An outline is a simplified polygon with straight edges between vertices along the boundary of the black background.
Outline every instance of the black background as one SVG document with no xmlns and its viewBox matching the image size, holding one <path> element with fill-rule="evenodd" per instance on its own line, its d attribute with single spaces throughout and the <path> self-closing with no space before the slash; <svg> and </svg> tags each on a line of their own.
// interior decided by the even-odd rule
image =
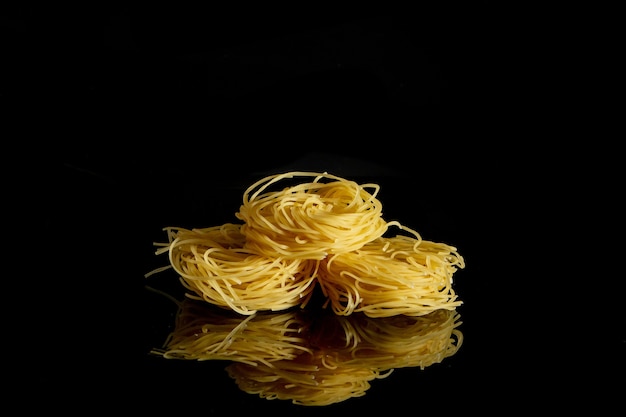
<svg viewBox="0 0 626 417">
<path fill-rule="evenodd" d="M 11 384 L 19 392 L 38 393 L 21 406 L 58 410 L 89 409 L 191 412 L 211 415 L 256 410 L 277 414 L 343 412 L 438 412 L 536 410 L 547 405 L 555 410 L 586 404 L 608 405 L 623 383 L 624 323 L 619 294 L 607 295 L 603 287 L 613 288 L 591 262 L 570 251 L 579 234 L 567 215 L 571 180 L 585 177 L 569 171 L 571 161 L 537 134 L 552 92 L 536 88 L 536 76 L 514 13 L 496 10 L 488 1 L 458 6 L 402 8 L 280 8 L 225 6 L 43 6 L 3 7 L 4 69 L 1 85 L 7 120 L 16 126 L 6 147 L 9 223 L 15 271 L 8 276 L 7 359 L 20 366 Z M 426 239 L 456 245 L 468 265 L 454 277 L 466 341 L 457 355 L 425 370 L 403 369 L 374 384 L 365 397 L 322 408 L 302 408 L 283 401 L 267 401 L 239 391 L 223 370 L 224 363 L 178 363 L 148 356 L 147 351 L 162 343 L 176 315 L 170 303 L 147 291 L 144 274 L 163 263 L 154 254 L 153 241 L 163 241 L 163 226 L 207 227 L 235 220 L 244 188 L 265 175 L 293 170 L 327 171 L 356 181 L 380 183 L 384 216 L 414 228 Z M 597 233 L 589 233 L 584 247 L 606 263 Z M 177 284 L 156 277 L 152 284 L 179 293 Z M 571 288 L 581 289 L 585 296 L 570 297 Z M 598 380 L 617 380 L 600 390 Z"/>
</svg>

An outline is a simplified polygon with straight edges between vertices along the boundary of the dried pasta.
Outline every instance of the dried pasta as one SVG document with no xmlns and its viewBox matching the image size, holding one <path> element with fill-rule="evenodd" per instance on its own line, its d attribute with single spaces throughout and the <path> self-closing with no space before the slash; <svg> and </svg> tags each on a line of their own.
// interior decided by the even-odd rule
<svg viewBox="0 0 626 417">
<path fill-rule="evenodd" d="M 453 310 L 462 303 L 453 289 L 453 276 L 456 271 L 465 267 L 465 261 L 454 246 L 422 239 L 418 232 L 397 221 L 385 221 L 378 195 L 380 187 L 374 183 L 362 184 L 326 173 L 294 171 L 265 177 L 248 187 L 243 194 L 243 202 L 234 216 L 243 223 L 226 223 L 218 226 L 190 229 L 175 227 L 166 228 L 168 242 L 156 244 L 158 254 L 168 253 L 170 264 L 145 275 L 147 276 L 173 267 L 187 291 L 187 296 L 247 315 L 262 311 L 282 311 L 296 306 L 303 308 L 310 302 L 316 288 L 320 287 L 327 305 L 339 316 L 361 312 L 370 317 L 388 317 L 396 315 L 419 316 L 441 309 Z M 400 229 L 396 236 L 388 236 L 393 227 Z"/>
</svg>

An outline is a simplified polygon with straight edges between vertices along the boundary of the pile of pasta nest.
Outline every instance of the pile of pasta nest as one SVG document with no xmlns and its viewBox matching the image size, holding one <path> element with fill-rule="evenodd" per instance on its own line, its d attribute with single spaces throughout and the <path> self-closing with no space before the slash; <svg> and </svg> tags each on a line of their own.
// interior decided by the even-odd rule
<svg viewBox="0 0 626 417">
<path fill-rule="evenodd" d="M 239 221 L 203 228 L 166 227 L 167 242 L 155 242 L 157 255 L 168 254 L 169 264 L 150 272 L 146 276 L 171 268 L 175 270 L 187 292 L 186 296 L 247 315 L 262 311 L 282 311 L 296 306 L 305 307 L 312 298 L 316 287 L 320 288 L 325 300 L 323 308 L 330 306 L 335 314 L 345 316 L 359 311 L 369 317 L 389 317 L 397 315 L 421 316 L 440 309 L 455 310 L 461 303 L 452 286 L 454 272 L 465 267 L 463 258 L 453 246 L 422 239 L 418 232 L 396 221 L 386 221 L 382 214 L 382 205 L 378 198 L 380 185 L 372 183 L 362 184 L 324 172 L 303 172 L 295 171 L 268 176 L 249 186 L 243 194 L 243 203 L 235 216 Z"/>
</svg>

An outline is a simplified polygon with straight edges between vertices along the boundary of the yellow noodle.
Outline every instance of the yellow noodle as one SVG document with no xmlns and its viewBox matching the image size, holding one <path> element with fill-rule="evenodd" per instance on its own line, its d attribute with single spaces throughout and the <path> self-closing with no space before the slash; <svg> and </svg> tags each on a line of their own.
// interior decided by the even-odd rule
<svg viewBox="0 0 626 417">
<path fill-rule="evenodd" d="M 387 223 L 382 217 L 382 205 L 376 197 L 380 187 L 375 184 L 360 185 L 355 182 L 325 173 L 305 172 L 290 172 L 284 174 L 268 176 L 250 186 L 244 193 L 243 204 L 235 216 L 244 222 L 241 231 L 246 238 L 246 247 L 258 253 L 271 257 L 282 257 L 290 259 L 323 259 L 329 254 L 340 253 L 358 249 L 367 242 L 383 235 L 387 228 Z M 312 181 L 272 191 L 270 186 L 295 177 L 312 177 Z M 366 189 L 372 189 L 371 193 Z"/>
<path fill-rule="evenodd" d="M 258 181 L 245 190 L 241 207 L 235 215 L 243 224 L 228 223 L 202 229 L 166 228 L 168 243 L 155 243 L 157 254 L 168 254 L 170 264 L 148 273 L 146 277 L 170 268 L 174 269 L 187 292 L 187 296 L 247 315 L 269 310 L 278 311 L 296 306 L 305 307 L 312 297 L 314 289 L 319 286 L 333 312 L 343 317 L 360 311 L 370 317 L 388 317 L 396 315 L 421 316 L 440 309 L 452 310 L 462 304 L 452 287 L 454 272 L 465 267 L 464 260 L 455 247 L 422 239 L 418 233 L 397 221 L 387 222 L 382 216 L 382 205 L 378 198 L 379 186 L 375 184 L 360 184 L 328 173 L 294 171 L 268 176 Z M 389 237 L 385 236 L 391 227 L 397 227 L 405 233 Z"/>
<path fill-rule="evenodd" d="M 201 229 L 168 228 L 169 243 L 168 248 L 170 264 L 179 275 L 182 285 L 189 291 L 188 296 L 194 299 L 200 299 L 245 315 L 253 314 L 258 311 L 271 310 L 275 311 L 284 310 L 296 306 L 304 307 L 312 295 L 316 283 L 317 261 L 297 259 L 270 258 L 253 252 L 243 247 L 246 240 L 240 232 L 240 225 L 228 224 Z"/>
<path fill-rule="evenodd" d="M 361 312 L 370 317 L 387 317 L 400 314 L 414 316 L 427 314 L 439 309 L 453 310 L 461 304 L 452 287 L 454 271 L 464 267 L 464 260 L 452 246 L 422 240 L 416 232 L 400 225 L 402 229 L 410 232 L 412 236 L 381 237 L 367 243 L 359 250 L 332 255 L 322 262 L 318 279 L 329 304 L 337 315 L 349 315 L 355 312 Z"/>
</svg>

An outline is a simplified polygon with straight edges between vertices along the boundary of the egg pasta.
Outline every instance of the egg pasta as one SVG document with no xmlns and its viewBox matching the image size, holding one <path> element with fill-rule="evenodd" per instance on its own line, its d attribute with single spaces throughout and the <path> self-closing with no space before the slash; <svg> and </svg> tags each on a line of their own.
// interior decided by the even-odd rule
<svg viewBox="0 0 626 417">
<path fill-rule="evenodd" d="M 454 272 L 465 267 L 465 261 L 454 246 L 422 239 L 419 233 L 397 221 L 385 221 L 378 195 L 380 186 L 372 183 L 362 184 L 326 173 L 295 171 L 265 177 L 248 187 L 243 194 L 243 202 L 234 216 L 243 223 L 227 223 L 217 226 L 190 229 L 179 227 L 166 227 L 168 242 L 154 244 L 158 247 L 156 254 L 168 254 L 170 264 L 150 272 L 147 276 L 171 268 L 175 270 L 189 297 L 207 302 L 247 316 L 262 311 L 279 311 L 308 305 L 318 285 L 326 298 L 325 303 L 335 314 L 345 316 L 359 311 L 369 317 L 388 317 L 396 315 L 419 316 L 441 309 L 452 310 L 462 304 L 452 287 Z M 395 235 L 389 236 L 391 228 L 399 229 Z"/>
</svg>

